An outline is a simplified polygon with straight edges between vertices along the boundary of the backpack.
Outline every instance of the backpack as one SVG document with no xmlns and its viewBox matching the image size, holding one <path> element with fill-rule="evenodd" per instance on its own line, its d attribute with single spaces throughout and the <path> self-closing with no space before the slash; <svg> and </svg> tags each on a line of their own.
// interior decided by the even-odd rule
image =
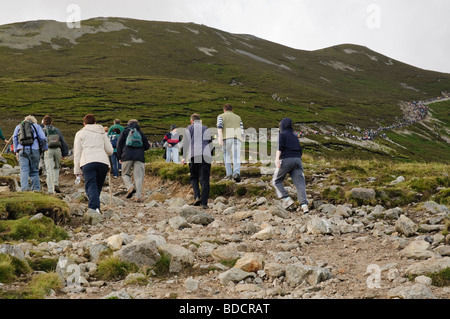
<svg viewBox="0 0 450 319">
<path fill-rule="evenodd" d="M 62 146 L 62 145 L 58 131 L 53 127 L 52 126 L 48 126 L 44 131 L 45 131 L 47 138 L 48 147 L 51 148 L 58 148 Z"/>
<path fill-rule="evenodd" d="M 109 135 L 109 137 L 111 144 L 114 150 L 115 149 L 117 148 L 117 144 L 118 140 L 117 135 L 113 134 L 114 135 Z"/>
<path fill-rule="evenodd" d="M 19 132 L 19 143 L 23 146 L 32 146 L 36 137 L 35 137 L 33 132 L 35 129 L 32 122 L 28 121 L 25 121 L 21 123 L 21 124 Z"/>
<path fill-rule="evenodd" d="M 142 147 L 143 145 L 142 137 L 137 129 L 138 128 L 132 128 L 128 134 L 126 141 L 126 146 L 130 147 L 134 147 L 139 148 L 137 147 Z"/>
</svg>

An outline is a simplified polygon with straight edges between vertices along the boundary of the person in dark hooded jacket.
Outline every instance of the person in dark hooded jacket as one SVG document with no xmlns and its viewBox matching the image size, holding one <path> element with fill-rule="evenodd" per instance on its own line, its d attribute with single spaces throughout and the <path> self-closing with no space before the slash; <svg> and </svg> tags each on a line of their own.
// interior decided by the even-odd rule
<svg viewBox="0 0 450 319">
<path fill-rule="evenodd" d="M 117 156 L 122 166 L 122 177 L 126 187 L 127 187 L 127 198 L 131 198 L 135 193 L 135 202 L 142 202 L 142 195 L 143 183 L 145 175 L 145 153 L 150 147 L 149 143 L 147 138 L 141 130 L 137 120 L 134 119 L 127 122 L 127 126 L 119 137 L 117 145 Z M 141 146 L 137 146 L 127 145 L 127 140 L 129 135 L 132 130 L 135 130 L 140 134 Z M 134 184 L 131 175 L 132 170 L 133 172 Z"/>
<path fill-rule="evenodd" d="M 290 175 L 297 191 L 297 195 L 303 212 L 308 214 L 308 202 L 306 192 L 306 188 L 305 177 L 303 172 L 302 157 L 303 152 L 298 137 L 294 134 L 292 120 L 289 118 L 285 118 L 280 123 L 280 133 L 278 143 L 278 150 L 276 156 L 276 170 L 273 177 L 272 184 L 275 187 L 277 195 L 282 200 L 282 205 L 285 209 L 291 207 L 294 203 L 294 202 L 284 187 L 283 183 L 287 175 Z"/>
</svg>

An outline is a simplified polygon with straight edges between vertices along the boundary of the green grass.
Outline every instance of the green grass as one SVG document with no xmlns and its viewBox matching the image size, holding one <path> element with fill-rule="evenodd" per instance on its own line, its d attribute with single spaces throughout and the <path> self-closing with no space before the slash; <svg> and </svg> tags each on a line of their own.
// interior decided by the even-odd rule
<svg viewBox="0 0 450 319">
<path fill-rule="evenodd" d="M 39 119 L 48 113 L 53 116 L 57 127 L 61 128 L 70 146 L 76 133 L 82 126 L 82 118 L 88 113 L 94 113 L 101 124 L 110 125 L 116 117 L 124 121 L 137 117 L 141 123 L 143 130 L 152 141 L 160 141 L 172 123 L 185 128 L 192 113 L 200 113 L 207 126 L 214 127 L 224 104 L 231 103 L 242 117 L 246 128 L 276 128 L 280 120 L 289 115 L 296 124 L 306 124 L 314 128 L 329 125 L 343 131 L 348 124 L 359 126 L 363 129 L 392 124 L 403 116 L 398 104 L 402 100 L 410 101 L 438 96 L 450 87 L 450 75 L 421 70 L 396 61 L 388 66 L 389 58 L 363 47 L 347 44 L 316 51 L 300 51 L 260 39 L 250 39 L 199 25 L 109 18 L 110 21 L 124 24 L 128 29 L 122 31 L 84 35 L 74 45 L 66 39 L 53 39 L 61 48 L 55 51 L 49 43 L 19 51 L 0 46 L 0 108 L 4 117 L 11 120 L 0 123 L 5 133 L 11 132 L 24 116 L 32 113 Z M 394 148 L 394 154 L 383 154 L 338 141 L 329 141 L 320 148 L 311 147 L 310 151 L 317 155 L 347 158 L 384 158 L 394 156 L 415 160 L 448 161 L 448 145 L 441 140 L 428 142 L 417 137 L 392 134 L 391 138 L 408 149 Z M 436 104 L 432 106 L 434 117 L 444 122 L 439 132 L 445 133 L 444 127 L 448 127 L 448 113 L 444 105 Z M 340 71 L 325 64 L 330 61 L 337 61 L 360 68 L 360 72 Z M 290 70 L 267 64 L 238 53 L 236 50 L 246 51 L 277 64 L 288 66 Z M 211 57 L 199 51 L 197 47 L 214 48 L 217 52 Z M 82 22 L 95 27 L 101 27 L 103 20 L 91 19 Z M 419 90 L 405 90 L 400 84 L 405 82 Z M 131 37 L 143 39 L 141 44 L 130 43 Z M 37 31 L 31 29 L 25 37 L 33 37 Z M 377 56 L 379 62 L 372 61 L 366 54 Z M 344 49 L 351 49 L 361 53 L 347 54 Z M 198 30 L 199 35 L 188 31 L 186 27 Z M 281 101 L 273 100 L 272 94 L 282 97 Z M 238 81 L 241 85 L 231 86 L 232 81 Z M 427 129 L 418 128 L 419 135 Z M 168 28 L 179 33 L 167 32 Z M 2 26 L 6 30 L 11 26 Z"/>
<path fill-rule="evenodd" d="M 109 257 L 102 260 L 98 264 L 97 272 L 96 273 L 96 277 L 100 279 L 109 281 L 114 280 L 114 281 L 123 280 L 130 273 L 138 271 L 138 267 L 136 265 L 126 262 L 121 261 L 115 257 Z"/>
<path fill-rule="evenodd" d="M 69 208 L 67 203 L 57 197 L 37 192 L 20 192 L 16 193 L 0 193 L 0 215 L 5 219 L 19 219 L 26 216 L 34 215 L 38 213 L 41 213 L 50 218 L 57 224 L 63 224 L 68 220 L 69 214 Z"/>
<path fill-rule="evenodd" d="M 446 287 L 450 286 L 450 268 L 447 268 L 437 273 L 431 274 L 426 275 L 432 279 L 432 285 L 438 287 Z"/>
<path fill-rule="evenodd" d="M 31 271 L 31 269 L 27 262 L 12 256 L 3 254 L 0 254 L 0 283 L 5 283 L 7 284 L 12 282 L 18 277 L 24 274 L 29 274 Z"/>
<path fill-rule="evenodd" d="M 56 292 L 64 287 L 64 283 L 60 276 L 54 272 L 49 273 L 41 274 L 34 275 L 28 285 L 27 293 L 26 299 L 43 299 L 50 294 L 52 290 Z"/>
<path fill-rule="evenodd" d="M 43 242 L 54 241 L 58 242 L 69 238 L 68 234 L 63 228 L 56 226 L 50 218 L 42 217 L 41 219 L 30 221 L 28 217 L 24 217 L 17 220 L 0 220 L 0 242 L 11 241 L 31 241 L 39 243 Z"/>
</svg>

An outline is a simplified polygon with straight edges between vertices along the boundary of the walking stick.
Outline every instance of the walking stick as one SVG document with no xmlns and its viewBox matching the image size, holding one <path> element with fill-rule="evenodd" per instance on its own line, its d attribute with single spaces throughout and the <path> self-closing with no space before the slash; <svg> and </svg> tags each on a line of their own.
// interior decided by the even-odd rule
<svg viewBox="0 0 450 319">
<path fill-rule="evenodd" d="M 112 208 L 112 189 L 111 174 L 111 169 L 109 169 L 109 206 L 110 204 Z"/>
<path fill-rule="evenodd" d="M 11 144 L 14 134 L 13 134 L 6 144 L 1 153 L 1 154 L 5 154 L 4 153 L 7 147 Z"/>
</svg>

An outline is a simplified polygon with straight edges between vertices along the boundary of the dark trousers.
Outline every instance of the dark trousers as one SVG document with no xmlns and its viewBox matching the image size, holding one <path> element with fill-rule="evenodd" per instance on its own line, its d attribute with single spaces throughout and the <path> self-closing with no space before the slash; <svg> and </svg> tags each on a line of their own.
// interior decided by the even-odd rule
<svg viewBox="0 0 450 319">
<path fill-rule="evenodd" d="M 95 162 L 84 165 L 81 169 L 82 170 L 85 182 L 85 190 L 89 200 L 89 208 L 94 209 L 100 209 L 100 196 L 102 189 L 104 183 L 109 170 L 108 165 L 101 163 Z"/>
<path fill-rule="evenodd" d="M 192 187 L 194 191 L 194 196 L 201 199 L 201 205 L 207 205 L 209 197 L 210 189 L 210 180 L 211 164 L 204 161 L 204 160 L 200 163 L 192 159 L 189 165 L 190 171 L 190 179 Z M 201 191 L 199 190 L 201 186 Z"/>
</svg>

